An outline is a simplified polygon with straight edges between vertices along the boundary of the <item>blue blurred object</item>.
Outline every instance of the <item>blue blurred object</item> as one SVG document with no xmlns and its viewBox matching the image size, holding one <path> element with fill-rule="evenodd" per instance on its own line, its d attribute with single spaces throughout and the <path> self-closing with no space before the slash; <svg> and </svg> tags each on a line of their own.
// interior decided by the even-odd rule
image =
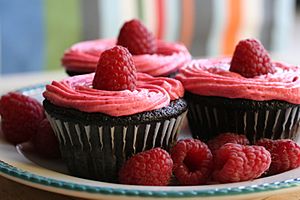
<svg viewBox="0 0 300 200">
<path fill-rule="evenodd" d="M 44 63 L 45 50 L 44 17 L 43 13 L 44 5 L 44 0 L 28 0 L 24 1 L 20 0 L 0 0 L 0 74 L 7 74 L 11 73 L 42 70 Z"/>
</svg>

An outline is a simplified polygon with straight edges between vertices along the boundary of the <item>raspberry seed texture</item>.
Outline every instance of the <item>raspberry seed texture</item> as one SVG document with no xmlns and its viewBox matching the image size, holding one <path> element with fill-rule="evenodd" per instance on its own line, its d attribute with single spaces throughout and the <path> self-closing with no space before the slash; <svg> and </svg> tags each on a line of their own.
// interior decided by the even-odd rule
<svg viewBox="0 0 300 200">
<path fill-rule="evenodd" d="M 160 148 L 154 148 L 137 154 L 133 156 L 128 160 L 125 163 L 122 167 L 119 172 L 119 182 L 124 184 L 139 185 L 165 186 L 169 183 L 172 173 L 173 162 L 169 154 L 164 150 Z"/>
<path fill-rule="evenodd" d="M 93 82 L 93 88 L 103 90 L 117 91 L 122 90 L 134 90 L 136 86 L 136 81 L 137 77 L 136 72 L 136 68 L 133 61 L 132 56 L 127 49 L 121 46 L 116 46 L 111 49 L 105 51 L 101 54 L 96 71 Z"/>
<path fill-rule="evenodd" d="M 4 136 L 8 141 L 14 144 L 18 144 L 24 142 L 29 141 L 36 132 L 38 128 L 40 122 L 45 118 L 43 106 L 35 99 L 31 97 L 15 92 L 11 92 L 1 97 L 0 101 L 0 105 L 1 125 Z"/>
<path fill-rule="evenodd" d="M 149 31 L 139 20 L 135 19 L 125 22 L 121 29 L 118 38 L 117 45 L 120 45 L 125 47 L 128 48 L 129 52 L 135 55 L 148 54 L 152 54 L 156 52 L 157 50 L 157 45 L 155 37 L 152 32 Z"/>
<path fill-rule="evenodd" d="M 255 144 L 257 145 L 264 146 L 271 154 L 271 156 L 272 160 L 271 165 L 268 171 L 268 175 L 271 175 L 280 173 L 296 168 L 300 166 L 300 146 L 295 142 L 289 139 L 280 139 L 276 140 L 266 139 L 261 139 Z"/>
<path fill-rule="evenodd" d="M 220 183 L 228 183 L 233 182 L 246 181 L 254 179 L 260 177 L 269 167 L 271 163 L 271 156 L 269 152 L 264 147 L 260 146 L 251 146 L 229 143 L 227 143 L 220 148 L 216 153 L 214 160 L 214 166 L 213 179 Z"/>
<path fill-rule="evenodd" d="M 171 149 L 171 156 L 173 160 L 174 164 L 173 171 L 175 176 L 181 185 L 197 185 L 206 183 L 210 175 L 213 164 L 213 158 L 211 152 L 205 143 L 201 142 L 200 140 L 194 139 L 187 139 L 178 141 L 176 145 Z"/>
<path fill-rule="evenodd" d="M 274 73 L 275 71 L 274 67 L 272 65 L 271 59 L 267 51 L 259 41 L 254 39 L 244 39 L 246 40 L 241 40 L 236 47 L 232 58 L 230 69 L 230 71 L 235 72 L 247 78 L 254 78 L 252 77 L 270 73 Z"/>
</svg>

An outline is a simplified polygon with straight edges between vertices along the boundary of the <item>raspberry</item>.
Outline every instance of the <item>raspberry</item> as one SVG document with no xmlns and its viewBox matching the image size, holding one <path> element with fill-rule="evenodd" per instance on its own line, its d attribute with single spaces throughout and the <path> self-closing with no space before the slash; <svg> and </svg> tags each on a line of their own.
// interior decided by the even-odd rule
<svg viewBox="0 0 300 200">
<path fill-rule="evenodd" d="M 186 139 L 178 141 L 176 145 L 171 149 L 171 156 L 173 160 L 174 164 L 173 171 L 175 176 L 179 182 L 183 185 L 195 185 L 204 184 L 207 180 L 211 172 L 213 158 L 211 153 L 207 145 L 199 140 L 195 139 Z"/>
<path fill-rule="evenodd" d="M 213 179 L 221 183 L 237 182 L 251 180 L 260 177 L 269 167 L 271 163 L 271 156 L 269 152 L 264 147 L 260 146 L 249 146 L 231 143 L 227 143 L 217 150 L 214 158 L 214 166 L 215 168 L 213 174 Z"/>
<path fill-rule="evenodd" d="M 265 139 L 260 139 L 256 144 L 256 145 L 260 145 L 265 147 L 271 154 L 271 156 L 272 160 L 271 165 L 267 173 L 270 175 L 276 174 L 290 170 L 296 168 L 300 166 L 300 146 L 295 142 L 289 139 L 281 139 L 277 140 Z"/>
<path fill-rule="evenodd" d="M 247 39 L 245 40 L 241 40 L 236 47 L 231 62 L 230 71 L 235 72 L 247 78 L 251 78 L 255 76 L 276 72 L 271 62 L 271 59 L 268 53 L 261 43 L 257 40 L 253 39 Z"/>
<path fill-rule="evenodd" d="M 39 125 L 39 126 L 36 133 L 33 137 L 33 144 L 37 153 L 48 158 L 56 158 L 60 157 L 60 153 L 58 140 L 55 135 L 48 120 L 46 119 L 44 119 Z"/>
<path fill-rule="evenodd" d="M 41 104 L 37 100 L 19 93 L 15 92 L 11 92 L 3 96 L 0 100 L 0 113 L 2 118 L 1 120 L 2 130 L 5 138 L 10 142 L 14 144 L 18 144 L 24 142 L 29 141 L 34 134 L 35 134 L 40 122 L 44 119 L 44 110 Z"/>
<path fill-rule="evenodd" d="M 157 50 L 157 45 L 155 37 L 139 20 L 135 19 L 125 22 L 121 29 L 118 38 L 117 45 L 120 45 L 126 47 L 133 55 L 148 54 L 152 54 L 156 52 Z"/>
<path fill-rule="evenodd" d="M 96 71 L 93 82 L 93 88 L 103 90 L 108 90 L 115 91 L 128 89 L 130 90 L 134 90 L 136 86 L 136 68 L 133 62 L 132 56 L 127 49 L 121 46 L 116 46 L 113 48 L 105 51 L 101 54 Z"/>
<path fill-rule="evenodd" d="M 222 146 L 227 143 L 232 143 L 244 145 L 248 145 L 249 143 L 249 141 L 245 135 L 241 135 L 233 133 L 225 133 L 221 134 L 212 139 L 207 142 L 208 147 L 209 147 L 213 154 L 217 150 Z"/>
<path fill-rule="evenodd" d="M 125 163 L 122 167 L 119 172 L 119 179 L 120 183 L 126 184 L 139 185 L 144 185 L 163 186 L 168 185 L 171 178 L 172 172 L 173 162 L 169 154 L 164 150 L 160 148 L 155 148 L 137 154 L 133 156 L 128 160 Z"/>
</svg>

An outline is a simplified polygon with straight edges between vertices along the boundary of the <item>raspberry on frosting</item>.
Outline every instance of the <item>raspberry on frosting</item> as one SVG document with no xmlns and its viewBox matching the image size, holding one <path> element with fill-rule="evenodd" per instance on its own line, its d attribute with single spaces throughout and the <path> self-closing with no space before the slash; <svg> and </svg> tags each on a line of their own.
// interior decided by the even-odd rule
<svg viewBox="0 0 300 200">
<path fill-rule="evenodd" d="M 236 47 L 231 61 L 230 71 L 238 73 L 243 76 L 249 78 L 255 77 L 256 76 L 275 72 L 275 70 L 272 64 L 270 56 L 267 51 L 259 41 L 255 39 L 244 39 L 246 40 L 241 40 Z"/>
<path fill-rule="evenodd" d="M 156 53 L 157 49 L 157 46 L 156 39 L 153 33 L 148 30 L 141 22 L 140 20 L 136 19 L 132 19 L 132 20 L 125 22 L 122 27 L 119 33 L 117 44 L 125 47 L 134 55 L 147 54 L 151 54 Z"/>
<path fill-rule="evenodd" d="M 234 72 L 229 71 L 230 65 L 230 58 L 224 57 L 226 58 L 212 59 L 204 59 L 194 60 L 185 65 L 178 73 L 175 78 L 181 81 L 184 86 L 185 90 L 195 94 L 206 96 L 214 96 L 230 98 L 237 98 L 261 101 L 270 100 L 280 100 L 295 104 L 300 104 L 300 67 L 277 62 L 272 62 L 276 72 L 273 74 L 260 75 L 253 78 L 246 78 Z"/>
<path fill-rule="evenodd" d="M 86 112 L 99 112 L 107 114 L 111 116 L 123 116 L 130 115 L 146 111 L 149 111 L 161 108 L 169 105 L 170 101 L 181 98 L 184 94 L 184 90 L 180 81 L 174 79 L 162 77 L 155 77 L 142 73 L 137 73 L 137 82 L 136 89 L 133 91 L 128 90 L 114 91 L 100 90 L 92 88 L 92 82 L 94 77 L 94 73 L 82 75 L 67 78 L 61 81 L 54 81 L 50 84 L 46 86 L 46 90 L 43 94 L 44 97 L 55 105 L 65 107 L 72 108 Z"/>
<path fill-rule="evenodd" d="M 133 61 L 132 56 L 126 48 L 121 46 L 116 46 L 113 48 L 105 51 L 101 54 L 96 71 L 93 81 L 93 88 L 98 89 L 109 90 L 113 90 L 115 91 L 128 89 L 129 90 L 134 90 L 136 86 L 136 69 Z"/>
<path fill-rule="evenodd" d="M 94 72 L 97 65 L 99 56 L 106 50 L 111 48 L 117 44 L 128 48 L 130 52 L 134 55 L 133 58 L 138 72 L 147 73 L 154 76 L 167 76 L 175 72 L 191 59 L 191 55 L 185 46 L 182 44 L 174 42 L 169 42 L 161 40 L 157 40 L 154 36 L 140 21 L 134 19 L 125 23 L 121 29 L 117 39 L 102 39 L 79 42 L 80 43 L 75 44 L 66 50 L 61 60 L 63 65 L 67 71 L 72 72 L 85 73 Z"/>
<path fill-rule="evenodd" d="M 168 42 L 160 40 L 157 40 L 157 50 L 155 54 L 151 54 L 133 55 L 133 59 L 135 63 L 138 72 L 141 72 L 149 74 L 153 76 L 164 76 L 176 71 L 191 59 L 191 55 L 185 46 L 179 43 Z M 87 41 L 75 44 L 70 49 L 66 50 L 62 59 L 62 64 L 66 69 L 66 70 L 82 72 L 94 72 L 96 68 L 99 59 L 99 55 L 104 51 L 113 47 L 117 42 L 113 39 L 101 39 L 99 40 Z"/>
</svg>

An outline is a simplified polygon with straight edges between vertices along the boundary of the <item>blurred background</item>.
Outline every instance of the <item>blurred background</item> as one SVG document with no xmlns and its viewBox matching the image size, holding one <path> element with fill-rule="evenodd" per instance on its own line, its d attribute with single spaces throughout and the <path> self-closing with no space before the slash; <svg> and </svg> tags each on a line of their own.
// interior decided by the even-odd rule
<svg viewBox="0 0 300 200">
<path fill-rule="evenodd" d="M 210 57 L 231 54 L 238 40 L 248 37 L 258 38 L 276 59 L 283 59 L 296 64 L 300 64 L 298 57 L 300 53 L 300 0 L 62 0 L 0 0 L 0 77 L 7 74 L 53 70 L 62 70 L 60 60 L 65 49 L 78 41 L 101 38 L 112 38 L 117 36 L 120 28 L 125 21 L 134 18 L 139 18 L 158 38 L 170 41 L 179 41 L 184 43 L 195 57 Z"/>
</svg>

